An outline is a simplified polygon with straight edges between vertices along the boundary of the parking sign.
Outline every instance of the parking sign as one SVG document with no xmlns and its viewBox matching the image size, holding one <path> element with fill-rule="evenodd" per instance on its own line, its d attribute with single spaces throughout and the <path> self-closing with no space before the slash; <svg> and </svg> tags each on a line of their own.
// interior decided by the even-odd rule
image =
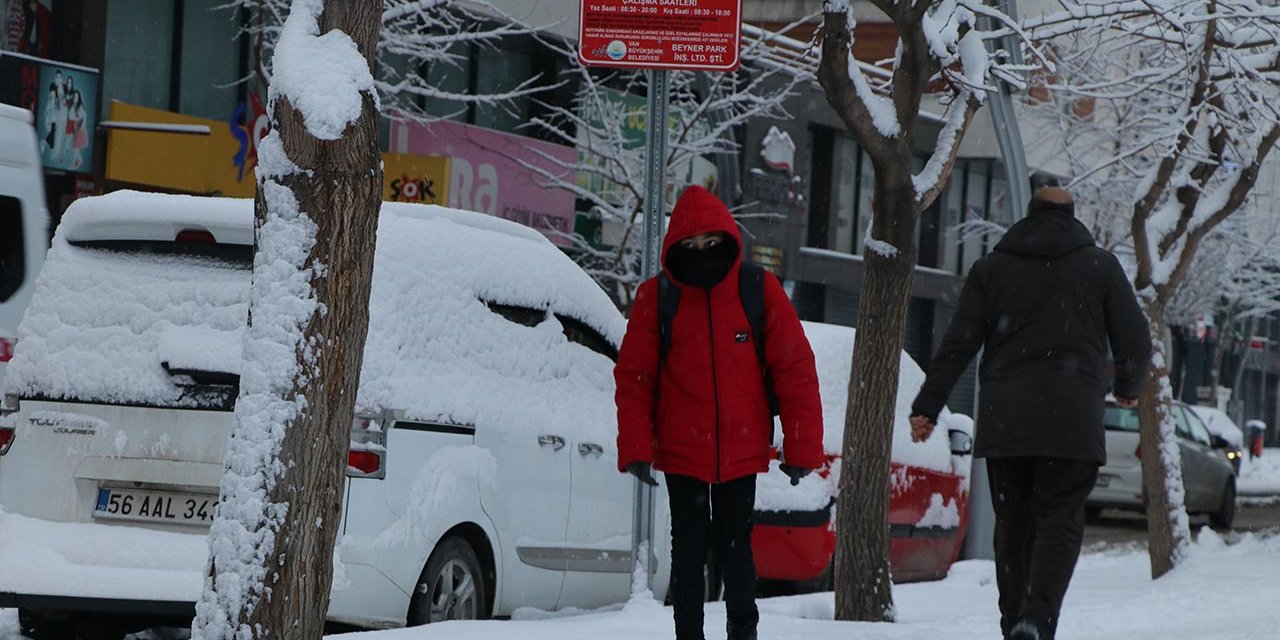
<svg viewBox="0 0 1280 640">
<path fill-rule="evenodd" d="M 741 0 L 581 0 L 578 48 L 579 61 L 584 65 L 652 69 L 674 69 L 730 72 L 740 66 Z"/>
</svg>

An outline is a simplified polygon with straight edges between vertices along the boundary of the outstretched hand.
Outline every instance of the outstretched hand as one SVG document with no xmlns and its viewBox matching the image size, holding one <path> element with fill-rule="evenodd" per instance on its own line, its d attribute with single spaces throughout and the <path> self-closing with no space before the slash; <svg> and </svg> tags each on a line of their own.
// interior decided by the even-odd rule
<svg viewBox="0 0 1280 640">
<path fill-rule="evenodd" d="M 790 477 L 791 486 L 797 486 L 802 479 L 814 471 L 808 468 L 798 467 L 784 463 L 780 465 L 780 470 L 785 474 Z"/>
<path fill-rule="evenodd" d="M 1122 408 L 1131 409 L 1138 407 L 1138 399 L 1134 398 L 1128 398 L 1113 394 L 1117 405 Z"/>
<path fill-rule="evenodd" d="M 920 414 L 915 414 L 910 416 L 911 434 L 912 441 L 916 443 L 924 442 L 930 438 L 935 427 L 935 422 L 928 417 Z"/>
<path fill-rule="evenodd" d="M 634 476 L 644 483 L 651 486 L 658 486 L 658 482 L 654 477 L 652 473 L 652 467 L 650 463 L 646 462 L 633 462 L 625 466 L 626 471 Z"/>
</svg>

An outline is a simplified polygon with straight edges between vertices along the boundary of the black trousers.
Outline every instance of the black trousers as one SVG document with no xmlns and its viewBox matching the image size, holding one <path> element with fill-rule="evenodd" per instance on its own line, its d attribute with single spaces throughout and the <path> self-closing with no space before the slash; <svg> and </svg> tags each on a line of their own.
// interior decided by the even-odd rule
<svg viewBox="0 0 1280 640">
<path fill-rule="evenodd" d="M 1011 457 L 986 460 L 996 520 L 994 543 L 1002 631 L 1006 637 L 1021 618 L 1029 618 L 1052 638 L 1056 630 L 1062 603 L 1079 556 L 1083 539 L 1085 502 L 1096 481 L 1099 465 L 1095 462 L 1050 458 Z"/>
<path fill-rule="evenodd" d="M 673 605 L 677 640 L 703 640 L 704 569 L 709 553 L 713 552 L 724 586 L 729 640 L 754 639 L 759 616 L 755 601 L 756 576 L 751 544 L 752 519 L 755 499 L 756 477 L 751 475 L 725 483 L 709 485 L 693 477 L 665 474 L 670 501 L 672 537 L 672 565 L 671 598 Z"/>
</svg>

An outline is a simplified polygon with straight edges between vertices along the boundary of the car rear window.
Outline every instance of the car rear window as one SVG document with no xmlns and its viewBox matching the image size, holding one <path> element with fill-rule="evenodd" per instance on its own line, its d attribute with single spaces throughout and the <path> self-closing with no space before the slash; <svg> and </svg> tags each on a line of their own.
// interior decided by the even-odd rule
<svg viewBox="0 0 1280 640">
<path fill-rule="evenodd" d="M 1133 432 L 1135 433 L 1139 431 L 1139 417 L 1138 412 L 1134 409 L 1127 409 L 1119 407 L 1109 406 L 1105 409 L 1104 420 L 1104 425 L 1107 430 Z"/>
<path fill-rule="evenodd" d="M 252 259 L 252 246 L 216 243 L 198 236 L 190 241 L 100 240 L 55 244 L 44 267 L 20 332 L 21 345 L 7 374 L 19 395 L 29 398 L 116 405 L 230 411 L 236 401 L 242 351 L 240 336 L 247 318 Z"/>
<path fill-rule="evenodd" d="M 0 196 L 0 302 L 7 301 L 21 286 L 25 277 L 25 258 L 22 208 L 19 200 L 10 196 Z"/>
</svg>

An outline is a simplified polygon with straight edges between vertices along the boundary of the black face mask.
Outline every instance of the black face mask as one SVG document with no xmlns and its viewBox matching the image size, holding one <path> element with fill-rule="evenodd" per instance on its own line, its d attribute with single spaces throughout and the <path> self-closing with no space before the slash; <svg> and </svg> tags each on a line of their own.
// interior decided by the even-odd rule
<svg viewBox="0 0 1280 640">
<path fill-rule="evenodd" d="M 738 256 L 738 247 L 731 240 L 703 250 L 689 249 L 677 244 L 668 253 L 667 267 L 675 279 L 685 285 L 703 288 L 711 288 L 725 279 Z"/>
</svg>

